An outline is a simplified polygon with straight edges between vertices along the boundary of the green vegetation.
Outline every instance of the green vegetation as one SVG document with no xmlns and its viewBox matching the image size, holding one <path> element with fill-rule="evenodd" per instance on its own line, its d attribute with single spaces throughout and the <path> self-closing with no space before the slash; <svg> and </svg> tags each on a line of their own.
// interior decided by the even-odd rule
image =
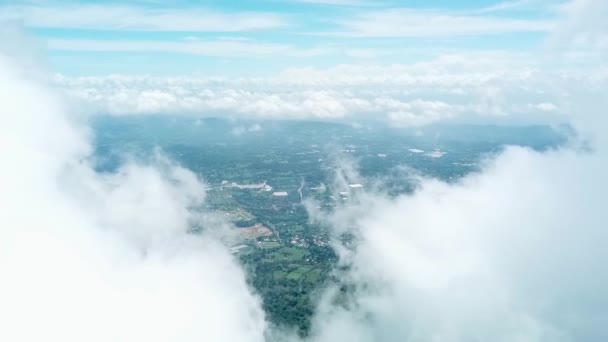
<svg viewBox="0 0 608 342">
<path fill-rule="evenodd" d="M 236 241 L 232 251 L 250 271 L 249 278 L 251 284 L 261 296 L 268 317 L 273 324 L 297 328 L 303 335 L 307 334 L 315 301 L 315 294 L 327 281 L 336 256 L 329 244 L 329 233 L 322 227 L 311 224 L 298 192 L 300 188 L 305 199 L 315 199 L 322 209 L 329 210 L 345 201 L 338 194 L 318 189 L 320 184 L 330 185 L 333 168 L 329 161 L 332 154 L 356 160 L 364 179 L 380 180 L 387 192 L 395 196 L 411 191 L 414 185 L 405 180 L 403 166 L 429 176 L 452 182 L 475 170 L 480 159 L 499 150 L 506 144 L 526 145 L 538 149 L 549 148 L 564 141 L 562 136 L 544 127 L 449 127 L 433 126 L 408 130 L 371 125 L 365 129 L 356 129 L 348 125 L 312 122 L 259 122 L 263 130 L 236 136 L 230 133 L 235 123 L 226 120 L 206 119 L 199 125 L 192 125 L 199 118 L 137 117 L 103 117 L 96 122 L 98 171 L 111 171 L 120 165 L 126 149 L 145 160 L 154 148 L 161 147 L 170 157 L 201 176 L 209 186 L 204 209 L 219 214 L 240 229 L 247 229 L 259 223 L 273 231 L 271 236 L 241 234 L 242 241 Z M 436 149 L 445 152 L 438 157 L 427 155 Z M 273 190 L 255 188 L 266 181 Z M 287 192 L 288 196 L 278 197 L 272 195 L 274 191 Z M 205 227 L 192 227 L 195 233 Z M 414 153 L 410 149 L 423 152 Z"/>
<path fill-rule="evenodd" d="M 310 324 L 309 318 L 313 311 L 315 299 L 312 294 L 326 280 L 330 268 L 330 264 L 336 257 L 323 259 L 328 261 L 315 264 L 312 260 L 316 259 L 309 249 L 295 247 L 284 247 L 274 250 L 258 249 L 255 254 L 243 257 L 243 262 L 250 265 L 254 268 L 252 283 L 261 295 L 264 301 L 264 307 L 271 321 L 279 325 L 296 326 L 303 335 L 307 334 Z"/>
</svg>

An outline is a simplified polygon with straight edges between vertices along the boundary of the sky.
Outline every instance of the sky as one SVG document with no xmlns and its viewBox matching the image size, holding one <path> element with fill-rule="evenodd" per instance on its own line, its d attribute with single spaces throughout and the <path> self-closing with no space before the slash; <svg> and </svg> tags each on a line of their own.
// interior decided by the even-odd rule
<svg viewBox="0 0 608 342">
<path fill-rule="evenodd" d="M 356 125 L 372 121 L 399 127 L 412 127 L 441 122 L 507 124 L 564 124 L 573 112 L 574 98 L 587 87 L 591 89 L 605 84 L 608 74 L 605 58 L 608 52 L 605 17 L 608 10 L 605 2 L 588 0 L 426 1 L 314 0 L 259 0 L 255 1 L 143 1 L 129 2 L 81 1 L 0 1 L 0 22 L 12 30 L 2 31 L 6 42 L 27 40 L 28 44 L 4 44 L 11 50 L 26 49 L 29 56 L 36 56 L 34 65 L 44 65 L 51 82 L 76 104 L 73 110 L 87 113 L 121 115 L 146 114 L 170 114 L 271 120 L 282 119 L 341 121 Z"/>
<path fill-rule="evenodd" d="M 164 75 L 191 74 L 220 76 L 264 75 L 290 67 L 316 66 L 329 67 L 340 64 L 409 63 L 420 62 L 446 53 L 483 52 L 529 53 L 542 49 L 542 44 L 554 28 L 563 11 L 564 0 L 467 1 L 434 0 L 430 1 L 312 0 L 246 0 L 242 1 L 139 1 L 125 3 L 109 1 L 3 1 L 0 10 L 0 19 L 15 22 L 40 40 L 41 48 L 47 49 L 52 66 L 56 71 L 70 75 L 94 75 L 117 73 Z"/>
</svg>

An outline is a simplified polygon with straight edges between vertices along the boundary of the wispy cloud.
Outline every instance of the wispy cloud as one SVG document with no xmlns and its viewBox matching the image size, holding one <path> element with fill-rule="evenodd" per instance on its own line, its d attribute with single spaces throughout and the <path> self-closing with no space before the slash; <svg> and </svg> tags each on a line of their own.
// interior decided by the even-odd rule
<svg viewBox="0 0 608 342">
<path fill-rule="evenodd" d="M 499 2 L 495 4 L 485 7 L 479 9 L 474 12 L 478 13 L 492 13 L 505 11 L 522 9 L 534 5 L 538 5 L 539 2 L 536 0 L 513 0 L 511 1 L 507 1 Z"/>
<path fill-rule="evenodd" d="M 285 2 L 299 3 L 320 5 L 343 6 L 363 7 L 376 6 L 382 6 L 386 4 L 382 1 L 358 0 L 285 0 Z"/>
<path fill-rule="evenodd" d="M 271 29 L 285 26 L 289 23 L 283 16 L 273 13 L 249 12 L 223 12 L 197 8 L 185 8 L 175 9 L 142 7 L 115 5 L 73 5 L 45 6 L 6 6 L 0 7 L 0 20 L 9 20 L 22 22 L 25 26 L 39 28 L 61 28 L 107 30 L 165 31 L 229 32 Z"/>
<path fill-rule="evenodd" d="M 556 28 L 549 40 L 548 44 L 553 50 L 563 54 L 564 52 L 577 54 L 581 54 L 588 59 L 594 55 L 599 56 L 604 62 L 608 53 L 608 22 L 606 18 L 608 15 L 608 2 L 604 1 L 574 0 L 563 4 L 557 8 L 562 18 L 561 25 Z"/>
<path fill-rule="evenodd" d="M 339 35 L 361 37 L 427 37 L 479 36 L 518 32 L 546 32 L 551 30 L 555 25 L 553 21 L 541 19 L 519 19 L 456 13 L 434 10 L 423 10 L 402 8 L 367 12 L 359 14 L 352 18 L 338 21 L 339 28 L 334 34 Z"/>
</svg>

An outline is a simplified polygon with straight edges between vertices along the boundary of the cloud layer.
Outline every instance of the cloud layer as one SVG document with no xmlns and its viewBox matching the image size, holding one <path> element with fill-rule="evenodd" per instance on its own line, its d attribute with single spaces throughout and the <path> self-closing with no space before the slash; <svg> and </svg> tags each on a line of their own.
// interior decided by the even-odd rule
<svg viewBox="0 0 608 342">
<path fill-rule="evenodd" d="M 257 297 L 248 289 L 243 272 L 217 237 L 217 231 L 228 227 L 220 221 L 208 224 L 212 219 L 196 209 L 204 199 L 203 186 L 194 174 L 159 157 L 155 165 L 127 164 L 114 174 L 99 174 L 92 170 L 88 160 L 90 148 L 87 130 L 71 120 L 52 92 L 40 86 L 24 73 L 17 63 L 2 55 L 0 59 L 0 90 L 4 95 L 0 133 L 2 160 L 0 183 L 0 227 L 0 303 L 1 341 L 201 341 L 262 341 L 266 323 Z M 194 223 L 206 227 L 207 232 L 198 237 L 187 232 Z"/>
<path fill-rule="evenodd" d="M 259 119 L 313 119 L 386 122 L 398 126 L 417 126 L 436 122 L 483 121 L 528 122 L 563 122 L 569 120 L 581 93 L 607 86 L 608 74 L 605 69 L 544 71 L 539 64 L 508 54 L 447 55 L 428 62 L 409 65 L 344 65 L 326 69 L 309 68 L 289 69 L 273 77 L 257 78 L 162 77 L 141 76 L 69 77 L 58 75 L 54 82 L 82 107 L 97 112 L 117 115 L 132 114 L 178 114 Z"/>
<path fill-rule="evenodd" d="M 248 31 L 275 28 L 286 26 L 286 20 L 278 14 L 258 12 L 254 13 L 241 12 L 237 13 L 223 12 L 197 8 L 173 9 L 161 7 L 126 6 L 113 4 L 107 5 L 74 4 L 55 6 L 34 5 L 16 6 L 3 6 L 0 20 L 9 21 L 19 21 L 28 27 L 41 28 L 70 28 L 96 30 L 143 31 L 179 31 L 202 32 L 231 32 Z"/>
<path fill-rule="evenodd" d="M 399 37 L 403 38 L 440 37 L 494 35 L 502 33 L 521 32 L 547 32 L 552 30 L 555 24 L 553 21 L 536 19 L 532 20 L 524 19 L 506 18 L 468 14 L 451 13 L 443 11 L 431 10 L 420 10 L 408 8 L 393 8 L 393 9 L 365 12 L 356 17 L 341 22 L 343 34 L 348 36 L 365 37 Z"/>
</svg>

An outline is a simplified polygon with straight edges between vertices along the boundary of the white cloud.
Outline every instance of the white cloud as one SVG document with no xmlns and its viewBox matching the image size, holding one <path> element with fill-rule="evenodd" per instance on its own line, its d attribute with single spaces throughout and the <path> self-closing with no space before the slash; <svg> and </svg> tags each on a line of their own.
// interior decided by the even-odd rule
<svg viewBox="0 0 608 342">
<path fill-rule="evenodd" d="M 382 2 L 375 2 L 367 0 L 284 0 L 287 2 L 299 3 L 312 4 L 323 5 L 344 6 L 377 6 L 382 5 Z"/>
<path fill-rule="evenodd" d="M 88 157 L 90 150 L 88 131 L 74 122 L 52 92 L 32 81 L 15 61 L 0 54 L 0 91 L 3 95 L 0 131 L 0 151 L 2 155 L 0 171 L 0 202 L 3 208 L 0 212 L 0 320 L 0 340 L 7 341 L 248 341 L 263 341 L 266 324 L 259 300 L 248 288 L 243 271 L 215 236 L 224 232 L 228 225 L 212 216 L 194 210 L 204 201 L 204 187 L 194 174 L 161 158 L 155 165 L 128 163 L 112 174 L 98 174 L 89 166 Z M 199 236 L 187 233 L 193 223 L 206 227 L 206 233 Z M 150 93 L 157 100 L 166 100 L 157 94 Z"/>
<path fill-rule="evenodd" d="M 536 0 L 513 0 L 507 1 L 499 2 L 489 6 L 481 8 L 475 11 L 477 13 L 491 13 L 509 11 L 525 9 L 532 6 L 537 5 L 537 6 L 543 4 L 542 1 Z"/>
<path fill-rule="evenodd" d="M 554 111 L 558 109 L 557 106 L 552 103 L 548 102 L 542 102 L 544 103 L 539 103 L 531 106 L 534 108 L 541 110 L 541 111 L 550 112 Z"/>
<path fill-rule="evenodd" d="M 608 298 L 604 285 L 608 278 L 603 270 L 608 258 L 604 243 L 608 237 L 605 227 L 606 217 L 602 202 L 608 183 L 596 176 L 608 172 L 607 140 L 594 140 L 594 153 L 573 148 L 541 153 L 522 148 L 510 148 L 493 160 L 486 162 L 480 173 L 470 175 L 454 185 L 431 179 L 419 179 L 419 186 L 415 193 L 390 199 L 388 195 L 368 189 L 352 199 L 349 205 L 321 219 L 333 227 L 341 264 L 348 266 L 336 274 L 351 292 L 346 298 L 339 291 L 328 293 L 313 327 L 313 341 L 333 341 L 343 339 L 358 341 L 468 341 L 472 339 L 499 341 L 600 341 L 608 337 L 604 328 L 608 318 L 602 305 Z M 591 129 L 600 135 L 607 129 L 605 117 L 596 117 L 587 123 L 595 126 Z M 349 248 L 342 247 L 338 237 L 345 232 L 354 233 L 356 242 Z M 347 163 L 345 169 L 352 173 L 352 165 Z M 596 100 L 595 105 L 606 104 Z"/>
<path fill-rule="evenodd" d="M 467 14 L 462 14 L 432 10 L 408 9 L 404 8 L 373 11 L 367 11 L 354 17 L 339 22 L 340 29 L 334 34 L 361 37 L 446 37 L 471 35 L 476 36 L 518 32 L 548 32 L 555 26 L 555 22 L 544 19 L 520 19 Z"/>
<path fill-rule="evenodd" d="M 547 45 L 553 49 L 550 51 L 558 56 L 568 55 L 581 56 L 586 60 L 588 64 L 593 56 L 599 56 L 603 64 L 608 53 L 608 24 L 605 19 L 608 14 L 608 3 L 605 1 L 591 0 L 571 0 L 561 5 L 558 10 L 562 17 L 560 25 L 555 28 Z"/>
<path fill-rule="evenodd" d="M 420 125 L 437 121 L 456 115 L 462 108 L 439 101 L 430 101 L 418 99 L 408 100 L 381 94 L 374 96 L 353 94 L 346 90 L 296 90 L 279 92 L 229 88 L 209 89 L 204 87 L 185 90 L 184 94 L 178 94 L 178 90 L 162 87 L 145 90 L 139 84 L 120 88 L 102 88 L 83 87 L 79 90 L 68 90 L 72 97 L 87 105 L 92 109 L 117 115 L 142 114 L 192 114 L 241 118 L 278 119 L 320 119 L 337 120 L 353 118 L 374 119 L 381 120 L 387 118 L 396 125 L 403 126 Z"/>
<path fill-rule="evenodd" d="M 431 63 L 417 80 L 419 84 L 433 85 L 435 93 L 450 90 L 459 96 L 477 93 L 482 100 L 473 105 L 481 112 L 492 112 L 501 115 L 528 110 L 573 113 L 569 118 L 585 139 L 590 138 L 589 148 L 578 149 L 577 142 L 560 150 L 541 153 L 522 148 L 510 148 L 483 165 L 482 170 L 455 184 L 415 176 L 418 187 L 415 193 L 394 198 L 368 188 L 346 206 L 328 216 L 310 212 L 333 227 L 336 238 L 345 231 L 356 235 L 356 243 L 349 250 L 336 241 L 342 264 L 349 266 L 339 276 L 352 294 L 340 297 L 340 291 L 327 293 L 314 323 L 313 340 L 394 341 L 428 340 L 449 341 L 487 340 L 496 341 L 601 341 L 608 337 L 604 328 L 608 319 L 601 304 L 608 299 L 608 294 L 603 285 L 608 280 L 603 270 L 608 254 L 603 246 L 607 236 L 602 198 L 608 189 L 608 182 L 596 176 L 608 172 L 608 142 L 604 133 L 608 127 L 605 112 L 608 105 L 604 94 L 607 87 L 605 69 L 585 64 L 594 71 L 568 70 L 548 72 L 531 66 L 507 67 L 521 72 L 504 72 L 499 68 L 473 68 L 461 73 Z M 383 74 L 381 69 L 368 69 L 368 77 L 359 79 L 346 67 L 347 73 L 333 75 L 341 82 L 361 84 L 368 80 L 394 82 L 397 77 Z M 326 84 L 332 76 L 312 70 L 307 80 Z M 601 35 L 604 31 L 596 26 L 593 35 Z M 352 174 L 352 164 L 344 166 Z M 336 307 L 336 296 L 343 307 Z M 589 6 L 591 2 L 575 2 Z M 578 20 L 588 20 L 583 14 Z"/>
<path fill-rule="evenodd" d="M 253 124 L 252 126 L 247 127 L 240 125 L 242 126 L 236 126 L 232 128 L 231 133 L 232 134 L 236 136 L 239 136 L 244 134 L 248 132 L 258 132 L 262 130 L 262 129 L 261 125 L 257 124 Z"/>
<path fill-rule="evenodd" d="M 237 117 L 256 119 L 277 119 L 376 120 L 399 126 L 417 126 L 435 122 L 485 120 L 531 123 L 556 123 L 566 121 L 575 108 L 574 103 L 584 96 L 584 92 L 604 87 L 608 81 L 608 73 L 600 69 L 585 71 L 571 71 L 565 70 L 543 71 L 539 65 L 518 56 L 493 53 L 489 54 L 445 55 L 428 62 L 409 65 L 342 65 L 326 69 L 311 68 L 289 69 L 272 77 L 255 78 L 160 77 L 115 75 L 103 77 L 56 77 L 55 83 L 73 99 L 78 100 L 78 109 L 119 115 L 155 113 Z"/>
<path fill-rule="evenodd" d="M 248 12 L 234 13 L 220 12 L 196 8 L 173 9 L 163 8 L 150 8 L 116 5 L 70 4 L 56 7 L 39 5 L 21 6 L 13 6 L 7 5 L 0 7 L 0 20 L 9 20 L 21 22 L 27 27 L 44 28 L 66 28 L 123 31 L 127 30 L 150 31 L 187 31 L 210 32 L 232 32 L 258 30 L 282 27 L 287 25 L 287 21 L 279 15 L 271 13 Z"/>
<path fill-rule="evenodd" d="M 398 107 L 388 112 L 388 116 L 390 123 L 396 126 L 421 126 L 447 119 L 456 115 L 457 114 L 457 110 L 448 104 L 440 101 L 426 101 L 417 99 L 409 103 L 398 103 Z"/>
<path fill-rule="evenodd" d="M 296 84 L 319 86 L 332 86 L 336 85 L 349 86 L 377 85 L 392 86 L 427 85 L 446 86 L 465 86 L 491 82 L 503 79 L 509 80 L 526 78 L 539 68 L 534 59 L 527 55 L 496 51 L 484 52 L 448 53 L 440 55 L 423 62 L 408 64 L 393 64 L 389 65 L 373 64 L 344 64 L 324 69 L 311 67 L 307 68 L 296 68 L 288 69 L 281 73 L 281 77 Z"/>
</svg>

